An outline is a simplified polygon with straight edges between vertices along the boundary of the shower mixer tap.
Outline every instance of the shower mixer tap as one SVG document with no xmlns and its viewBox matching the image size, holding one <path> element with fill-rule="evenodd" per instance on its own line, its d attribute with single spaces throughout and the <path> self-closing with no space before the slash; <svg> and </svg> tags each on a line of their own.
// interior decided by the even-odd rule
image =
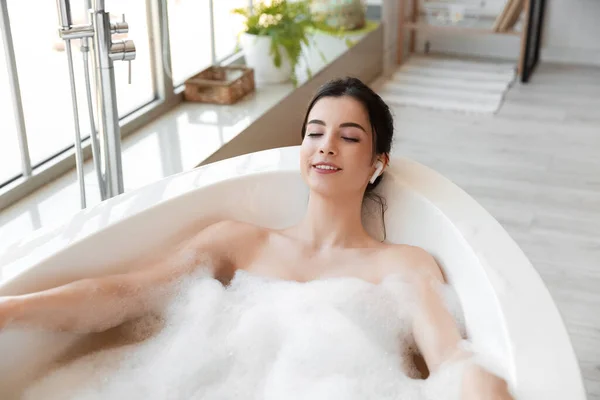
<svg viewBox="0 0 600 400">
<path fill-rule="evenodd" d="M 120 40 L 118 41 L 112 42 L 110 49 L 110 56 L 113 61 L 128 61 L 128 83 L 131 84 L 131 61 L 136 58 L 136 49 L 133 40 Z M 125 20 L 125 14 L 123 14 L 120 22 L 111 23 L 111 33 L 116 34 L 126 33 L 130 30 L 128 24 Z"/>
<path fill-rule="evenodd" d="M 85 74 L 88 99 L 88 113 L 90 118 L 92 151 L 102 200 L 121 194 L 124 190 L 121 154 L 121 138 L 117 105 L 114 69 L 113 61 L 128 61 L 128 80 L 131 84 L 131 61 L 136 58 L 136 48 L 132 39 L 113 40 L 113 35 L 129 33 L 129 25 L 123 14 L 122 21 L 111 22 L 109 15 L 104 8 L 104 0 L 95 0 L 92 8 L 91 0 L 85 0 L 84 5 L 89 17 L 88 23 L 81 25 L 72 25 L 70 0 L 57 0 L 60 26 L 59 31 L 60 37 L 65 40 L 71 80 L 71 90 L 75 123 L 75 143 L 77 168 L 80 186 L 82 208 L 86 208 L 85 195 L 85 186 L 83 172 L 83 159 L 79 129 L 79 121 L 70 40 L 81 39 L 81 48 L 84 59 Z M 95 85 L 90 84 L 87 53 L 91 50 L 93 56 Z M 92 105 L 91 92 L 95 89 L 97 112 L 97 129 Z M 96 130 L 102 145 L 101 149 Z"/>
<path fill-rule="evenodd" d="M 131 61 L 135 59 L 136 55 L 136 48 L 134 42 L 131 40 L 125 39 L 127 40 L 119 40 L 112 42 L 109 50 L 110 58 L 114 61 L 128 61 L 131 66 Z M 113 23 L 111 23 L 111 33 L 116 34 L 128 33 L 129 29 L 129 25 L 125 20 L 125 16 L 123 13 L 122 17 L 122 21 Z"/>
<path fill-rule="evenodd" d="M 109 44 L 106 46 L 109 50 L 108 54 L 112 61 L 125 61 L 129 62 L 129 69 L 131 69 L 131 61 L 136 58 L 136 48 L 133 40 L 128 39 L 112 41 L 112 34 L 123 34 L 129 32 L 129 25 L 125 18 L 125 14 L 122 14 L 122 21 L 114 22 L 109 23 L 111 36 L 108 37 Z M 94 38 L 94 27 L 91 23 L 90 25 L 80 25 L 62 26 L 59 30 L 59 34 L 62 39 L 67 40 L 90 38 Z M 95 13 L 91 9 L 89 13 Z"/>
</svg>

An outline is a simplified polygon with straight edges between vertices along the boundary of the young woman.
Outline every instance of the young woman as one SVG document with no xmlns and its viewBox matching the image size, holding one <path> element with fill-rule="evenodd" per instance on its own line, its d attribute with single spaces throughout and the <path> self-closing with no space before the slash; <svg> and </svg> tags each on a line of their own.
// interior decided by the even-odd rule
<svg viewBox="0 0 600 400">
<path fill-rule="evenodd" d="M 174 283 L 195 271 L 199 265 L 210 265 L 215 278 L 227 285 L 239 268 L 259 275 L 304 282 L 328 277 L 357 277 L 376 284 L 390 274 L 401 274 L 415 287 L 418 298 L 413 323 L 413 336 L 430 372 L 435 372 L 442 364 L 463 360 L 471 355 L 459 347 L 462 338 L 456 323 L 444 304 L 435 287 L 445 280 L 433 257 L 422 249 L 406 245 L 382 243 L 369 235 L 362 224 L 361 211 L 364 200 L 378 184 L 388 163 L 393 133 L 393 119 L 388 107 L 380 97 L 358 79 L 348 78 L 328 82 L 320 89 L 309 105 L 302 128 L 301 173 L 311 192 L 305 216 L 299 224 L 282 230 L 273 230 L 234 221 L 222 221 L 201 230 L 163 258 L 144 268 L 118 275 L 82 280 L 46 291 L 0 299 L 0 326 L 34 326 L 48 329 L 87 332 L 103 331 L 159 308 L 173 291 Z M 473 364 L 464 373 L 463 399 L 511 399 L 505 381 Z"/>
</svg>

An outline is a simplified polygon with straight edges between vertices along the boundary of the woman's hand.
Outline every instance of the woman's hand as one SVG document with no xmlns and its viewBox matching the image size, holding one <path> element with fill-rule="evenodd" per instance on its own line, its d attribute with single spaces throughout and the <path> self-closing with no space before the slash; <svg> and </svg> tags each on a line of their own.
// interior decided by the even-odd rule
<svg viewBox="0 0 600 400">
<path fill-rule="evenodd" d="M 466 367 L 463 377 L 461 400 L 514 400 L 509 391 L 506 381 L 499 377 L 489 372 L 480 366 L 475 364 L 471 364 Z"/>
</svg>

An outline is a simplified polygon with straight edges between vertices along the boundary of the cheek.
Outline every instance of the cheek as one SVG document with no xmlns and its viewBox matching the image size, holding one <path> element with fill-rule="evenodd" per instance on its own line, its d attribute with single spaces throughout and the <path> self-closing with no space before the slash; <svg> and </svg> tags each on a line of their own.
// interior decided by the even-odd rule
<svg viewBox="0 0 600 400">
<path fill-rule="evenodd" d="M 352 153 L 348 156 L 353 160 L 352 164 L 354 169 L 357 170 L 368 171 L 372 164 L 373 156 L 371 146 L 365 144 L 365 145 L 358 146 L 354 147 Z"/>
<path fill-rule="evenodd" d="M 360 155 L 356 155 L 354 164 L 352 174 L 357 185 L 361 185 L 372 176 L 373 171 L 372 158 L 372 153 L 362 152 Z"/>
<path fill-rule="evenodd" d="M 302 143 L 300 149 L 300 168 L 302 173 L 305 173 L 307 169 L 307 166 L 309 162 L 310 155 L 311 153 L 309 144 L 307 140 L 305 139 Z"/>
</svg>

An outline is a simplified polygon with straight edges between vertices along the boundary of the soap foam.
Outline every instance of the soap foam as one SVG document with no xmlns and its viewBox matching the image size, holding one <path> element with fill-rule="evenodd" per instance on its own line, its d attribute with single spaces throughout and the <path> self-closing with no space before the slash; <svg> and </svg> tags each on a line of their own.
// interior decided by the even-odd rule
<svg viewBox="0 0 600 400">
<path fill-rule="evenodd" d="M 415 379 L 418 373 L 409 361 L 409 349 L 414 346 L 409 329 L 412 297 L 410 288 L 400 277 L 390 276 L 377 285 L 353 278 L 334 278 L 302 283 L 259 277 L 239 270 L 227 288 L 218 281 L 206 276 L 188 281 L 168 307 L 162 327 L 150 339 L 88 354 L 53 370 L 32 384 L 24 395 L 24 399 L 97 399 L 116 398 L 139 399 L 258 399 L 274 400 L 319 399 L 385 399 L 422 400 L 458 399 L 462 368 L 460 364 L 443 368 L 425 380 Z M 134 333 L 152 331 L 143 321 L 133 325 Z"/>
</svg>

